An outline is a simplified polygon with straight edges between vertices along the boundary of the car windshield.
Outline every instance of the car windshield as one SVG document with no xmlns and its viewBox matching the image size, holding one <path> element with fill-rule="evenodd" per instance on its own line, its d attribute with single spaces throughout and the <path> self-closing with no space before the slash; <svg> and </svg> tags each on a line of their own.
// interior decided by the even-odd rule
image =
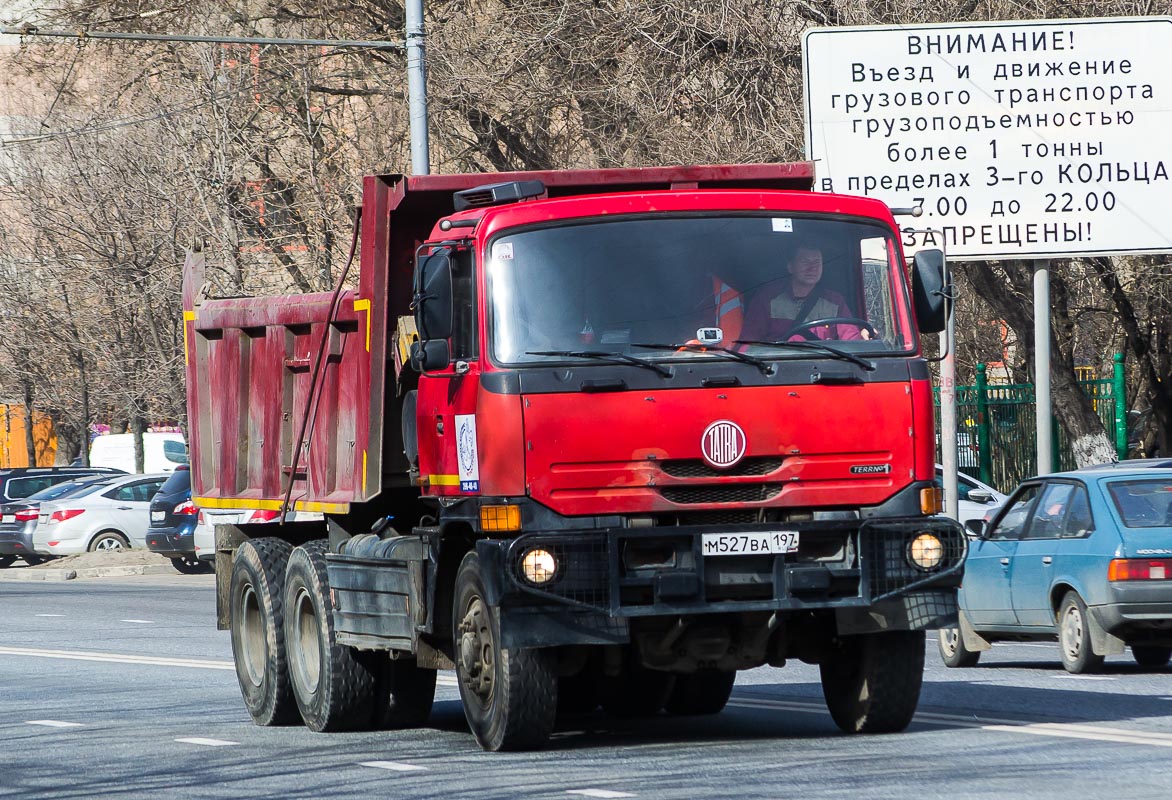
<svg viewBox="0 0 1172 800">
<path fill-rule="evenodd" d="M 1162 528 L 1172 526 L 1172 479 L 1165 478 L 1111 482 L 1108 487 L 1115 506 L 1126 527 L 1130 528 Z"/>
<path fill-rule="evenodd" d="M 620 353 L 653 360 L 731 359 L 725 347 L 761 359 L 825 358 L 830 349 L 872 355 L 905 352 L 913 347 L 907 298 L 897 246 L 888 228 L 875 221 L 768 215 L 640 217 L 508 231 L 489 242 L 487 271 L 490 302 L 490 346 L 495 361 L 509 365 L 581 359 L 603 364 L 597 353 Z M 793 342 L 810 342 L 818 347 L 784 346 Z"/>
</svg>

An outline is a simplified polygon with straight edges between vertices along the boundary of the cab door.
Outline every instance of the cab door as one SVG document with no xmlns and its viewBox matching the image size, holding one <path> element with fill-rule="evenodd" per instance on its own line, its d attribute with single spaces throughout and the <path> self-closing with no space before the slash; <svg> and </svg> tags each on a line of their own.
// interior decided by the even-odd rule
<svg viewBox="0 0 1172 800">
<path fill-rule="evenodd" d="M 970 544 L 960 595 L 961 605 L 972 625 L 977 629 L 987 628 L 992 629 L 1013 627 L 1018 622 L 1012 604 L 1010 580 L 1014 555 L 1038 495 L 1041 483 L 1023 484 L 1009 500 L 1004 511 L 993 521 L 992 526 L 981 538 Z"/>
</svg>

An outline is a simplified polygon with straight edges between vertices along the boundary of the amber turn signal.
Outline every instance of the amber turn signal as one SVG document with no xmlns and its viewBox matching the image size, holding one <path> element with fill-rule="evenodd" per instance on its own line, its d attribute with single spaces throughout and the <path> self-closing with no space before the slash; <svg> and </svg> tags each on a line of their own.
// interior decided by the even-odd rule
<svg viewBox="0 0 1172 800">
<path fill-rule="evenodd" d="M 485 505 L 480 508 L 480 519 L 482 532 L 506 532 L 517 531 L 521 529 L 521 522 L 520 505 Z"/>
<path fill-rule="evenodd" d="M 934 515 L 942 512 L 943 508 L 943 490 L 938 487 L 928 487 L 920 490 L 921 512 L 926 515 Z"/>
</svg>

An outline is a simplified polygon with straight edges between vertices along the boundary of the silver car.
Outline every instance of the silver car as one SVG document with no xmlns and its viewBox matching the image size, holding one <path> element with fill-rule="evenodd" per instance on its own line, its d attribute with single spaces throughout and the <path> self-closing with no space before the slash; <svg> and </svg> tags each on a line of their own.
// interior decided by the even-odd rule
<svg viewBox="0 0 1172 800">
<path fill-rule="evenodd" d="M 33 539 L 34 551 L 39 554 L 59 556 L 98 550 L 114 550 L 144 546 L 149 524 L 150 501 L 168 477 L 167 472 L 150 475 L 121 475 L 96 484 L 94 490 L 84 495 L 42 502 Z"/>
</svg>

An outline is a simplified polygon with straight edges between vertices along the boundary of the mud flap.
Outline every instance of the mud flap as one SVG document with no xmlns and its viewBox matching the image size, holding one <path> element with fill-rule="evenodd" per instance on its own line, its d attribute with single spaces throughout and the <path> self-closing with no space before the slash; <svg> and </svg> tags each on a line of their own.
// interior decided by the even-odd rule
<svg viewBox="0 0 1172 800">
<path fill-rule="evenodd" d="M 967 618 L 963 610 L 958 612 L 958 628 L 961 635 L 964 648 L 973 652 L 985 651 L 991 649 L 991 644 L 974 630 Z"/>
<path fill-rule="evenodd" d="M 1087 618 L 1093 653 L 1098 656 L 1118 655 L 1125 653 L 1126 645 L 1123 640 L 1107 632 L 1099 622 L 1095 608 L 1088 608 Z"/>
</svg>

